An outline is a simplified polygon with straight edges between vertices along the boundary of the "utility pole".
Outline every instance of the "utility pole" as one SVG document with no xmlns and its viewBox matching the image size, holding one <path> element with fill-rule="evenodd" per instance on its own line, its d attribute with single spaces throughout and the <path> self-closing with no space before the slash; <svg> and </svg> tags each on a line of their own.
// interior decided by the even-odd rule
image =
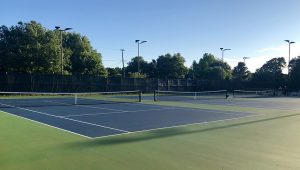
<svg viewBox="0 0 300 170">
<path fill-rule="evenodd" d="M 123 54 L 125 50 L 123 49 L 121 49 L 122 54 L 122 58 L 123 72 L 123 76 L 125 79 L 125 72 L 124 63 L 124 59 Z"/>
</svg>

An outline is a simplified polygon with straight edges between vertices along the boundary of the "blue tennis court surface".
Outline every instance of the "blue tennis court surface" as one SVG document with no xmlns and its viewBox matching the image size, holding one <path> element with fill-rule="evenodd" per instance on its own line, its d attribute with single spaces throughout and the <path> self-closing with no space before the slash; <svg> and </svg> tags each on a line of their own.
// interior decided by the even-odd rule
<svg viewBox="0 0 300 170">
<path fill-rule="evenodd" d="M 254 115 L 253 113 L 235 112 L 219 111 L 213 110 L 197 109 L 178 107 L 170 107 L 146 104 L 138 103 L 116 103 L 92 105 L 57 105 L 38 107 L 31 106 L 27 107 L 23 107 L 19 106 L 13 107 L 2 102 L 0 105 L 2 111 L 51 126 L 73 133 L 87 137 L 92 138 L 108 136 L 156 129 L 200 123 L 246 117 Z M 30 102 L 35 102 L 34 99 L 28 99 L 25 101 Z M 62 99 L 56 99 L 52 98 L 51 101 L 59 101 Z"/>
<path fill-rule="evenodd" d="M 166 97 L 161 101 L 174 102 L 189 103 L 214 105 L 233 106 L 242 107 L 246 107 L 266 109 L 287 110 L 299 110 L 300 108 L 300 99 L 298 98 L 289 97 L 259 98 L 236 98 L 230 97 L 227 99 L 221 99 L 215 98 L 211 99 L 195 100 L 194 99 L 190 97 L 175 96 L 169 96 L 171 97 Z M 153 101 L 153 96 L 143 96 L 142 98 L 143 102 L 145 100 Z"/>
</svg>

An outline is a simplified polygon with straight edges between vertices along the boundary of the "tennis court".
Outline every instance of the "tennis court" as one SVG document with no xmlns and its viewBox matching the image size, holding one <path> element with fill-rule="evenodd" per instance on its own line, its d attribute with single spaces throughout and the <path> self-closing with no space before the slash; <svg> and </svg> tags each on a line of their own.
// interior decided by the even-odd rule
<svg viewBox="0 0 300 170">
<path fill-rule="evenodd" d="M 234 91 L 234 94 L 230 93 L 226 90 L 220 90 L 218 91 L 194 92 L 187 92 L 165 91 L 156 91 L 155 95 L 154 100 L 165 102 L 165 101 L 170 102 L 190 103 L 212 105 L 233 106 L 264 109 L 289 110 L 295 110 L 300 109 L 299 104 L 300 100 L 299 98 L 285 97 L 274 97 L 271 90 L 263 91 L 244 91 L 238 90 Z M 151 97 L 147 97 L 148 100 L 151 100 Z"/>
<path fill-rule="evenodd" d="M 70 96 L 74 94 L 58 94 L 28 95 L 11 99 L 8 97 L 0 100 L 1 110 L 17 116 L 31 120 L 89 138 L 94 138 L 115 135 L 138 132 L 166 128 L 196 124 L 242 118 L 255 115 L 254 113 L 219 111 L 215 110 L 199 109 L 180 107 L 161 106 L 153 104 L 145 104 L 138 102 L 140 97 L 136 92 L 127 92 L 126 95 L 120 95 L 119 93 L 112 95 L 105 94 L 105 95 L 92 94 L 87 97 L 87 94 Z"/>
</svg>

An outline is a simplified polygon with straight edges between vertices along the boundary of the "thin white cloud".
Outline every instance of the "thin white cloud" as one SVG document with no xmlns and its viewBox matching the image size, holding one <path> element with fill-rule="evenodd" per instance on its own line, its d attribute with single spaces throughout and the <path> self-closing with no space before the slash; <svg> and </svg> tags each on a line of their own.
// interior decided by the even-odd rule
<svg viewBox="0 0 300 170">
<path fill-rule="evenodd" d="M 288 57 L 288 44 L 284 44 L 284 45 L 269 47 L 258 50 L 259 53 L 263 53 L 263 55 L 273 55 L 273 57 L 277 56 L 281 56 Z M 291 47 L 291 58 L 296 57 L 300 55 L 300 44 L 299 44 L 295 43 L 297 44 L 292 44 Z"/>
<path fill-rule="evenodd" d="M 262 53 L 271 52 L 282 52 L 287 50 L 287 45 L 280 45 L 282 46 L 273 47 L 269 47 L 258 50 L 258 52 Z"/>
<path fill-rule="evenodd" d="M 264 48 L 258 51 L 261 55 L 256 56 L 249 60 L 247 64 L 249 68 L 252 72 L 261 67 L 264 63 L 273 58 L 278 57 L 284 57 L 288 65 L 288 59 L 289 61 L 288 54 L 288 44 L 286 44 L 282 45 Z M 295 57 L 300 56 L 300 44 L 292 44 L 291 47 L 291 59 Z M 287 68 L 285 68 L 283 72 L 286 73 L 287 73 Z"/>
<path fill-rule="evenodd" d="M 264 56 L 260 56 L 256 57 L 250 57 L 247 61 L 246 59 L 246 64 L 248 68 L 251 72 L 255 72 L 257 68 L 259 68 L 267 61 L 273 58 L 274 57 Z M 237 66 L 238 62 L 242 62 L 244 60 L 230 59 L 225 60 L 227 61 L 232 68 L 235 68 L 233 67 Z"/>
</svg>

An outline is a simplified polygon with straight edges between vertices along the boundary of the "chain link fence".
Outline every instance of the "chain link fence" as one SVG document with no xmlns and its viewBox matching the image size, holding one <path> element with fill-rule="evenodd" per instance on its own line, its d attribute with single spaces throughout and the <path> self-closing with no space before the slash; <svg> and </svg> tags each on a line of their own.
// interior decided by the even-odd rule
<svg viewBox="0 0 300 170">
<path fill-rule="evenodd" d="M 241 81 L 225 80 L 221 81 L 205 80 L 176 79 L 165 79 L 143 78 L 133 78 L 111 77 L 107 78 L 103 77 L 84 75 L 55 75 L 35 74 L 13 73 L 0 73 L 0 91 L 7 91 L 50 92 L 92 92 L 99 91 L 103 92 L 107 91 L 120 91 L 141 90 L 145 93 L 149 93 L 155 90 L 172 91 L 194 91 L 217 90 L 227 90 L 231 91 L 235 89 L 274 89 L 272 82 L 259 83 L 248 81 Z"/>
</svg>

